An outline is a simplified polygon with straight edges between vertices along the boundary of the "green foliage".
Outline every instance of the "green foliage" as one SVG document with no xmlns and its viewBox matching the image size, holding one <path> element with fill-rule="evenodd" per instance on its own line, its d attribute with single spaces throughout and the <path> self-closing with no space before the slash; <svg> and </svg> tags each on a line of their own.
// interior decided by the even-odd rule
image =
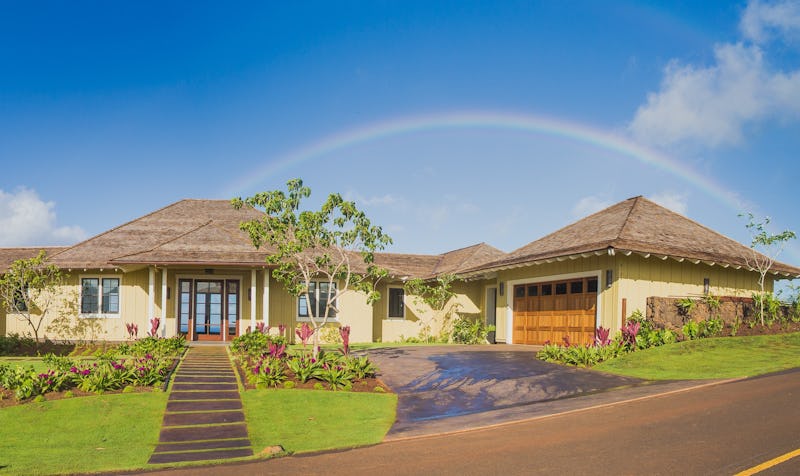
<svg viewBox="0 0 800 476">
<path fill-rule="evenodd" d="M 101 393 L 114 390 L 118 390 L 130 385 L 139 386 L 155 386 L 163 383 L 178 349 L 182 350 L 185 340 L 177 339 L 157 339 L 157 344 L 146 342 L 139 348 L 125 344 L 119 348 L 126 350 L 126 355 L 135 355 L 148 349 L 152 352 L 134 358 L 124 358 L 119 349 L 111 349 L 100 354 L 96 361 L 90 363 L 48 354 L 42 358 L 42 363 L 47 366 L 47 370 L 43 372 L 35 370 L 34 366 L 24 367 L 20 366 L 12 370 L 8 365 L 0 365 L 0 386 L 14 392 L 17 399 L 22 400 L 52 392 L 75 388 L 90 392 Z"/>
<path fill-rule="evenodd" d="M 248 381 L 258 388 L 275 387 L 282 383 L 286 380 L 285 368 L 282 361 L 276 358 L 267 356 L 259 360 L 248 376 Z"/>
<path fill-rule="evenodd" d="M 721 306 L 720 298 L 712 294 L 708 294 L 703 297 L 703 300 L 711 313 L 715 312 L 719 310 Z"/>
<path fill-rule="evenodd" d="M 419 342 L 426 342 L 430 343 L 438 341 L 447 342 L 446 336 L 442 335 L 438 339 L 430 334 L 431 328 L 434 322 L 441 324 L 443 334 L 447 332 L 446 325 L 452 316 L 458 309 L 459 305 L 452 300 L 456 295 L 451 286 L 458 278 L 455 274 L 443 274 L 432 280 L 424 280 L 420 278 L 414 278 L 407 281 L 404 286 L 406 292 L 413 297 L 415 305 L 425 304 L 434 312 L 430 317 L 422 319 L 419 338 Z M 421 315 L 426 315 L 425 309 L 419 309 Z"/>
<path fill-rule="evenodd" d="M 0 356 L 5 355 L 10 355 L 20 351 L 21 350 L 27 348 L 32 348 L 36 346 L 36 342 L 33 338 L 26 336 L 22 336 L 16 332 L 5 336 L 0 336 Z"/>
<path fill-rule="evenodd" d="M 689 321 L 682 327 L 682 331 L 685 338 L 689 340 L 694 340 L 704 338 L 714 337 L 720 335 L 724 326 L 724 322 L 720 318 L 709 318 L 703 321 Z"/>
<path fill-rule="evenodd" d="M 247 232 L 256 248 L 266 245 L 270 247 L 271 252 L 266 259 L 269 264 L 275 266 L 272 275 L 292 296 L 306 295 L 306 302 L 312 302 L 308 295 L 312 280 L 321 280 L 328 283 L 331 294 L 326 301 L 325 308 L 318 317 L 311 305 L 307 307 L 315 330 L 324 325 L 329 317 L 336 314 L 338 298 L 352 290 L 364 293 L 370 305 L 381 298 L 373 284 L 387 275 L 387 270 L 374 265 L 374 254 L 392 243 L 391 238 L 382 231 L 381 227 L 372 224 L 365 214 L 357 208 L 354 202 L 344 200 L 340 194 L 330 194 L 318 211 L 301 210 L 301 203 L 312 194 L 299 178 L 287 181 L 287 192 L 277 190 L 259 193 L 246 199 L 237 198 L 232 200 L 232 205 L 238 210 L 246 205 L 264 211 L 263 217 L 241 223 L 241 229 Z M 318 344 L 318 334 L 314 333 L 314 353 Z M 355 264 L 354 256 L 359 256 L 361 263 Z"/>
<path fill-rule="evenodd" d="M 270 343 L 279 346 L 287 344 L 287 339 L 283 336 L 275 336 L 262 333 L 257 330 L 240 335 L 231 342 L 231 348 L 234 353 L 243 354 L 254 358 L 258 357 L 264 353 L 268 352 Z"/>
<path fill-rule="evenodd" d="M 319 378 L 322 366 L 322 363 L 312 356 L 303 353 L 299 355 L 293 356 L 286 361 L 288 368 L 294 373 L 295 377 L 299 382 L 304 383 L 311 379 Z"/>
<path fill-rule="evenodd" d="M 377 372 L 377 367 L 369 360 L 367 356 L 355 357 L 357 356 L 351 356 L 346 359 L 346 364 L 349 370 L 353 375 L 356 380 L 360 380 L 366 378 L 375 376 Z"/>
<path fill-rule="evenodd" d="M 48 264 L 46 253 L 43 249 L 36 257 L 15 260 L 0 278 L 0 303 L 8 313 L 25 322 L 31 330 L 36 344 L 39 339 L 39 333 L 42 323 L 54 304 L 60 287 L 66 277 L 59 268 L 52 264 Z"/>
<path fill-rule="evenodd" d="M 450 339 L 453 343 L 464 344 L 481 344 L 486 343 L 486 336 L 497 328 L 493 325 L 487 326 L 480 320 L 475 320 L 459 317 L 454 320 L 450 334 Z"/>
<path fill-rule="evenodd" d="M 747 213 L 748 222 L 746 226 L 751 235 L 751 253 L 744 257 L 747 265 L 759 273 L 759 283 L 761 297 L 766 294 L 765 286 L 766 282 L 766 277 L 783 248 L 791 240 L 796 239 L 796 235 L 793 231 L 787 230 L 774 234 L 768 231 L 771 220 L 768 216 L 758 221 L 752 213 Z M 765 325 L 765 311 L 764 307 L 766 303 L 762 300 L 758 300 L 759 314 L 761 325 Z M 746 216 L 740 213 L 739 217 Z"/>
<path fill-rule="evenodd" d="M 753 293 L 752 296 L 756 312 L 756 318 L 759 319 L 762 325 L 769 325 L 779 319 L 781 314 L 781 309 L 782 303 L 774 294 L 770 293 Z"/>
<path fill-rule="evenodd" d="M 324 362 L 319 373 L 318 378 L 324 382 L 326 382 L 331 390 L 338 390 L 347 388 L 352 386 L 352 382 L 354 377 L 348 365 L 339 361 L 335 362 Z"/>
<path fill-rule="evenodd" d="M 689 317 L 696 306 L 696 300 L 688 297 L 687 298 L 677 299 L 676 304 L 680 312 L 685 318 Z"/>
</svg>

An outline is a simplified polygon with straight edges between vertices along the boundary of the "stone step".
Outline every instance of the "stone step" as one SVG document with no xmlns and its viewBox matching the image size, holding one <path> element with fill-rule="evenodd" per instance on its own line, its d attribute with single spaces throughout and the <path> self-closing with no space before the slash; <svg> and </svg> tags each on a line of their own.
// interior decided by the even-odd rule
<svg viewBox="0 0 800 476">
<path fill-rule="evenodd" d="M 160 444 L 155 448 L 155 453 L 172 452 L 181 452 L 202 450 L 221 449 L 245 448 L 250 446 L 250 441 L 244 437 L 240 439 L 218 440 L 183 443 L 166 443 Z"/>
<path fill-rule="evenodd" d="M 221 391 L 172 391 L 169 396 L 168 400 L 172 401 L 187 400 L 215 400 L 236 399 L 240 399 L 238 391 L 229 391 L 223 390 Z"/>
<path fill-rule="evenodd" d="M 234 400 L 217 400 L 195 401 L 168 401 L 167 406 L 167 412 L 196 411 L 238 410 L 242 409 L 242 404 L 240 399 Z"/>
<path fill-rule="evenodd" d="M 247 428 L 245 424 L 241 423 L 231 424 L 199 427 L 201 426 L 172 428 L 173 427 L 161 428 L 159 443 L 202 441 L 221 439 L 248 438 Z"/>
<path fill-rule="evenodd" d="M 204 390 L 230 390 L 234 391 L 238 390 L 238 385 L 234 383 L 206 383 L 199 382 L 195 383 L 177 383 L 173 384 L 172 391 L 181 391 Z"/>
<path fill-rule="evenodd" d="M 169 413 L 165 415 L 162 425 L 164 427 L 198 425 L 219 424 L 240 423 L 245 421 L 245 417 L 243 412 L 239 410 L 233 410 L 235 411 L 197 413 Z"/>
<path fill-rule="evenodd" d="M 191 462 L 215 460 L 236 458 L 252 456 L 253 452 L 250 447 L 245 449 L 230 449 L 214 450 L 199 452 L 173 453 L 154 453 L 148 462 L 150 464 L 159 464 L 185 462 Z"/>
</svg>

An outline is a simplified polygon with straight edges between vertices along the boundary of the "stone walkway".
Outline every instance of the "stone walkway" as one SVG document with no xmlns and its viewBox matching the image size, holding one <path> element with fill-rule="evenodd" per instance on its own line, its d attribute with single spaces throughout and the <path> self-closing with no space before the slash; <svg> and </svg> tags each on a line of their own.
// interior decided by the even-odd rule
<svg viewBox="0 0 800 476">
<path fill-rule="evenodd" d="M 224 346 L 197 346 L 190 349 L 175 373 L 160 434 L 159 443 L 149 461 L 152 464 L 215 460 L 252 456 L 253 452 L 249 439 L 235 374 Z"/>
</svg>

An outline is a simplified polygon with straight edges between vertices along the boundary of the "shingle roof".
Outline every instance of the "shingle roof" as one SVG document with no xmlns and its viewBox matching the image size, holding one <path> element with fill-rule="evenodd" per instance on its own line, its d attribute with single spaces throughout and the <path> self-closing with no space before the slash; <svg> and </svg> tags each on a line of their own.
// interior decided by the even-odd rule
<svg viewBox="0 0 800 476">
<path fill-rule="evenodd" d="M 239 230 L 239 222 L 261 216 L 260 212 L 252 208 L 234 209 L 228 200 L 182 200 L 84 241 L 53 256 L 52 261 L 62 268 L 96 268 L 127 264 L 159 264 L 182 263 L 202 264 L 263 263 L 264 251 L 256 251 L 246 233 Z"/>
<path fill-rule="evenodd" d="M 47 254 L 48 257 L 53 255 L 67 248 L 64 247 L 18 247 L 16 248 L 0 248 L 0 274 L 5 272 L 13 262 L 19 259 L 27 259 L 37 256 L 40 251 L 44 250 Z"/>
<path fill-rule="evenodd" d="M 578 221 L 509 253 L 505 257 L 482 266 L 478 266 L 464 271 L 470 273 L 481 272 L 528 264 L 534 264 L 557 258 L 600 252 L 629 252 L 735 266 L 748 267 L 746 257 L 752 256 L 751 249 L 692 220 L 639 196 L 628 199 Z M 800 268 L 776 261 L 771 271 L 800 277 Z"/>
<path fill-rule="evenodd" d="M 428 279 L 444 274 L 457 274 L 463 270 L 475 267 L 497 259 L 505 255 L 505 253 L 485 243 L 482 243 L 438 255 L 423 255 L 388 253 L 375 253 L 375 264 L 385 268 L 395 277 L 418 277 Z"/>
</svg>

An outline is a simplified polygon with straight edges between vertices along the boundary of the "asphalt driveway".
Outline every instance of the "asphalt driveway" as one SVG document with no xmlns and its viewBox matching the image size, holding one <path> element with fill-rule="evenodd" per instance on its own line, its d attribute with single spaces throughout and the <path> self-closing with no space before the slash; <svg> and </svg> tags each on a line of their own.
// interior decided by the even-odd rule
<svg viewBox="0 0 800 476">
<path fill-rule="evenodd" d="M 380 378 L 398 394 L 397 423 L 404 425 L 485 412 L 597 393 L 617 388 L 635 386 L 644 382 L 638 379 L 617 376 L 581 369 L 565 367 L 540 361 L 535 358 L 535 348 L 528 346 L 484 345 L 480 346 L 428 346 L 373 349 L 368 352 L 370 358 L 380 367 Z"/>
</svg>

